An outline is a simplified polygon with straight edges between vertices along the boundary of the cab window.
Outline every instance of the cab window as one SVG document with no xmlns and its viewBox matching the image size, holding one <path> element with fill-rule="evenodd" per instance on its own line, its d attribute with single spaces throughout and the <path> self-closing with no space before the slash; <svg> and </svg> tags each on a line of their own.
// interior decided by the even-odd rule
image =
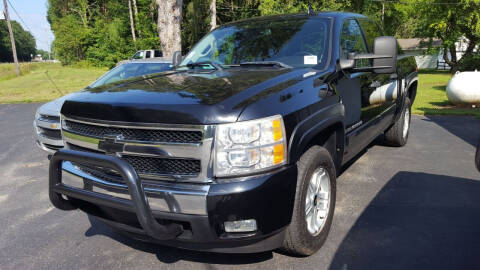
<svg viewBox="0 0 480 270">
<path fill-rule="evenodd" d="M 343 24 L 340 37 L 341 57 L 346 59 L 349 53 L 354 52 L 359 54 L 363 53 L 367 53 L 367 49 L 365 43 L 361 29 L 359 25 L 355 19 L 347 19 Z M 356 62 L 357 67 L 369 66 L 369 59 L 363 59 Z"/>
<path fill-rule="evenodd" d="M 162 51 L 158 50 L 155 50 L 154 53 L 154 57 L 162 57 L 163 55 Z"/>
<path fill-rule="evenodd" d="M 340 38 L 340 42 L 342 58 L 346 58 L 349 52 L 366 53 L 367 51 L 361 30 L 356 20 L 352 19 L 348 19 L 343 24 Z"/>
</svg>

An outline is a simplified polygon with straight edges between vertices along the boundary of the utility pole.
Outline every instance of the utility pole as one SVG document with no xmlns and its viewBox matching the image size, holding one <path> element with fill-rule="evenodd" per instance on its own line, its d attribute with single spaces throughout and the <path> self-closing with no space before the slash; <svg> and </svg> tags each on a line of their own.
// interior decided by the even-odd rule
<svg viewBox="0 0 480 270">
<path fill-rule="evenodd" d="M 15 65 L 16 73 L 18 77 L 20 74 L 19 66 L 17 56 L 15 42 L 13 33 L 10 21 L 9 13 L 8 12 L 8 8 L 6 0 L 3 0 L 5 11 L 4 10 L 5 16 L 6 21 L 7 19 L 7 24 L 10 36 L 11 45 L 12 47 L 13 57 Z"/>
</svg>

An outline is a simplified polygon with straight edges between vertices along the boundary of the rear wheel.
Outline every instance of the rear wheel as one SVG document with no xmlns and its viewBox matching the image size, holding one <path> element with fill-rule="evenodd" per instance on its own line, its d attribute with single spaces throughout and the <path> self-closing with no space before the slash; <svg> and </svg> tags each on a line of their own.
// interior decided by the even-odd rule
<svg viewBox="0 0 480 270">
<path fill-rule="evenodd" d="M 404 146 L 407 142 L 410 129 L 411 115 L 411 105 L 410 101 L 408 97 L 406 97 L 404 108 L 401 115 L 394 124 L 394 125 L 389 128 L 385 133 L 385 144 L 392 146 Z"/>
<path fill-rule="evenodd" d="M 292 221 L 287 230 L 283 248 L 287 252 L 294 255 L 307 256 L 313 254 L 324 244 L 330 229 L 334 213 L 336 193 L 336 176 L 334 163 L 329 151 L 322 147 L 318 146 L 313 146 L 305 152 L 297 163 L 298 171 L 297 187 Z"/>
</svg>

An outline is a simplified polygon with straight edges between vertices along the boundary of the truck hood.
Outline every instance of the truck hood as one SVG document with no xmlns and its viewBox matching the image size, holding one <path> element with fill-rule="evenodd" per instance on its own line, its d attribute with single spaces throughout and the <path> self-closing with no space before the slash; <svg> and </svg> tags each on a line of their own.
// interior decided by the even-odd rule
<svg viewBox="0 0 480 270">
<path fill-rule="evenodd" d="M 173 71 L 118 82 L 112 85 L 106 85 L 81 91 L 69 96 L 62 108 L 61 113 L 66 116 L 113 121 L 176 124 L 211 124 L 235 122 L 238 118 L 244 107 L 255 102 L 256 97 L 260 96 L 265 97 L 273 89 L 282 88 L 285 84 L 290 85 L 289 81 L 297 81 L 306 70 L 296 69 L 287 69 L 261 68 L 255 69 L 231 68 L 233 69 L 209 72 Z"/>
<path fill-rule="evenodd" d="M 60 116 L 60 111 L 65 100 L 69 98 L 72 94 L 68 94 L 57 99 L 44 104 L 38 108 L 37 113 L 44 115 L 55 116 Z"/>
</svg>

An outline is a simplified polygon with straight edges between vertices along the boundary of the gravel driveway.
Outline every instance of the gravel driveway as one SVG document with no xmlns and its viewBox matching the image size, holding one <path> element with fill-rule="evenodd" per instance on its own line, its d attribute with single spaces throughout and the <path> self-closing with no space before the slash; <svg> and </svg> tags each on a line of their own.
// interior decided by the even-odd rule
<svg viewBox="0 0 480 270">
<path fill-rule="evenodd" d="M 0 269 L 225 269 L 252 268 L 265 269 L 480 269 L 480 175 L 474 167 L 474 150 L 480 131 L 480 121 L 469 117 L 413 117 L 412 129 L 407 147 L 391 148 L 378 145 L 373 145 L 342 173 L 338 180 L 337 204 L 332 229 L 325 245 L 319 252 L 308 258 L 289 257 L 278 252 L 244 255 L 214 254 L 181 250 L 133 241 L 118 234 L 79 211 L 64 212 L 53 208 L 48 199 L 47 188 L 48 162 L 45 154 L 34 146 L 32 123 L 34 113 L 39 104 L 20 104 L 16 105 L 0 105 L 0 230 Z"/>
</svg>

